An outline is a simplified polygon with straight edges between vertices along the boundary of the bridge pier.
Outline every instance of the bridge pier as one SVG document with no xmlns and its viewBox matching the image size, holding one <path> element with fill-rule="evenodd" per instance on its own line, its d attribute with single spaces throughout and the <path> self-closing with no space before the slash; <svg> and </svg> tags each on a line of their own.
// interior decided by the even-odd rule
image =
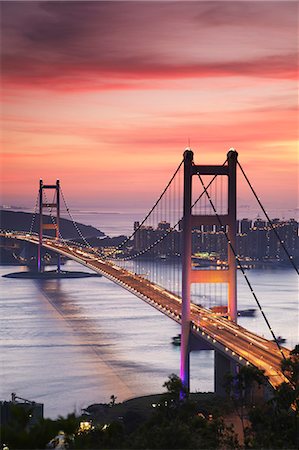
<svg viewBox="0 0 299 450">
<path fill-rule="evenodd" d="M 183 233 L 182 264 L 182 300 L 181 323 L 181 349 L 180 372 L 180 378 L 188 393 L 190 389 L 190 350 L 191 346 L 190 337 L 190 312 L 191 290 L 191 266 L 192 244 L 191 235 L 192 231 L 191 222 L 192 183 L 192 176 L 193 154 L 191 150 L 187 149 L 184 153 L 184 214 L 182 223 Z"/>
<path fill-rule="evenodd" d="M 214 392 L 218 395 L 222 397 L 228 396 L 226 390 L 224 386 L 227 374 L 235 375 L 237 372 L 237 364 L 233 361 L 223 355 L 222 353 L 215 350 L 214 361 Z"/>
<path fill-rule="evenodd" d="M 226 397 L 227 393 L 225 387 L 226 375 L 232 375 L 234 376 L 237 372 L 237 368 L 238 364 L 234 361 L 225 356 L 222 352 L 216 350 L 204 340 L 191 334 L 190 339 L 190 351 L 196 351 L 207 350 L 214 351 L 214 391 L 218 396 L 222 397 Z"/>
<path fill-rule="evenodd" d="M 56 240 L 59 240 L 60 235 L 59 234 L 60 208 L 60 183 L 58 179 L 55 185 L 45 185 L 42 180 L 40 180 L 39 189 L 39 238 L 37 260 L 37 269 L 39 273 L 43 272 L 42 256 L 43 234 L 43 230 L 54 230 Z M 43 208 L 46 207 L 52 209 L 53 207 L 56 211 L 56 216 L 54 217 L 51 216 L 52 223 L 43 223 Z M 55 194 L 56 200 L 51 202 L 44 202 L 43 195 L 43 191 L 47 189 L 54 190 Z M 61 271 L 61 263 L 60 254 L 58 254 L 57 259 L 57 272 L 60 273 Z"/>
</svg>

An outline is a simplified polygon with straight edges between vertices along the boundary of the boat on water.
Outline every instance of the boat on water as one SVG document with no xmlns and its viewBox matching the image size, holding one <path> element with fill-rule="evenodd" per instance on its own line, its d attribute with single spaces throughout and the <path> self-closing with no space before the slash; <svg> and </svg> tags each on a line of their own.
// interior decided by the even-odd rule
<svg viewBox="0 0 299 450">
<path fill-rule="evenodd" d="M 281 336 L 277 336 L 276 341 L 280 344 L 285 343 L 286 341 L 286 339 Z M 274 338 L 272 341 L 275 342 Z"/>
<path fill-rule="evenodd" d="M 176 346 L 180 346 L 181 344 L 181 334 L 179 334 L 173 337 L 172 338 L 172 344 Z"/>
<path fill-rule="evenodd" d="M 243 317 L 251 317 L 255 316 L 256 313 L 256 309 L 255 308 L 251 308 L 251 309 L 238 310 L 238 316 Z"/>
<path fill-rule="evenodd" d="M 217 306 L 213 306 L 210 308 L 212 312 L 223 317 L 227 317 L 228 315 L 228 310 L 227 306 L 223 305 L 215 305 Z M 256 309 L 254 308 L 250 308 L 248 309 L 238 310 L 238 316 L 243 317 L 251 317 L 255 316 L 256 312 Z"/>
</svg>

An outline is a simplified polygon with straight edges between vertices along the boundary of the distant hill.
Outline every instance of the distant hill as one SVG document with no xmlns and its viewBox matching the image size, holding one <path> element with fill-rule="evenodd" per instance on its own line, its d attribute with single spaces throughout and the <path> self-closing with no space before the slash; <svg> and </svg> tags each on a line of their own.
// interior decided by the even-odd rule
<svg viewBox="0 0 299 450">
<path fill-rule="evenodd" d="M 0 210 L 0 226 L 1 230 L 8 230 L 29 232 L 33 217 L 33 213 L 17 212 L 9 210 Z M 72 222 L 69 220 L 61 218 L 60 221 L 60 233 L 64 239 L 78 239 L 79 235 Z M 85 238 L 96 237 L 102 237 L 106 235 L 103 232 L 91 226 L 77 223 L 77 225 L 82 234 Z M 32 231 L 36 233 L 38 232 L 39 220 L 39 214 L 36 214 Z M 52 223 L 51 217 L 43 214 L 43 223 Z M 53 232 L 52 230 L 44 230 L 44 234 L 51 236 Z"/>
</svg>

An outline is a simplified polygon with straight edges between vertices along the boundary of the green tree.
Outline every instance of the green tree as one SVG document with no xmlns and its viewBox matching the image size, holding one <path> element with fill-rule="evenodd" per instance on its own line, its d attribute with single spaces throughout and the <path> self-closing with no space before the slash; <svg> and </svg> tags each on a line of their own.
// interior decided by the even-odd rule
<svg viewBox="0 0 299 450">
<path fill-rule="evenodd" d="M 126 437 L 123 425 L 120 422 L 114 421 L 109 424 L 101 424 L 97 426 L 92 430 L 75 436 L 73 447 L 76 449 L 119 449 L 126 448 L 127 437 Z"/>
<path fill-rule="evenodd" d="M 171 374 L 162 387 L 166 387 L 167 391 L 161 402 L 155 410 L 150 419 L 145 422 L 135 433 L 130 436 L 128 448 L 141 449 L 212 449 L 221 447 L 227 449 L 231 448 L 238 449 L 236 437 L 232 430 L 225 426 L 222 418 L 208 418 L 203 415 L 198 413 L 199 407 L 197 403 L 187 398 L 181 399 L 180 394 L 183 387 L 182 382 L 177 375 Z"/>
<path fill-rule="evenodd" d="M 299 447 L 299 423 L 298 394 L 299 382 L 298 378 L 299 370 L 299 345 L 297 345 L 290 353 L 289 357 L 282 360 L 281 365 L 282 370 L 289 382 L 284 382 L 273 392 L 273 396 L 271 400 L 250 411 L 250 418 L 252 426 L 251 445 L 255 448 L 261 448 L 294 449 Z"/>
<path fill-rule="evenodd" d="M 52 439 L 57 435 L 59 431 L 64 431 L 67 437 L 67 439 L 70 443 L 73 435 L 77 432 L 79 424 L 80 418 L 75 415 L 75 413 L 70 413 L 72 414 L 68 414 L 66 418 L 59 416 L 57 420 L 48 419 L 44 419 L 30 429 L 28 434 L 31 442 L 32 442 L 32 449 L 44 449 L 48 442 Z"/>
<path fill-rule="evenodd" d="M 69 414 L 66 418 L 60 417 L 56 420 L 47 419 L 43 419 L 29 429 L 28 424 L 30 417 L 30 411 L 26 411 L 21 407 L 17 405 L 13 405 L 11 419 L 9 423 L 1 428 L 1 441 L 7 445 L 11 449 L 17 448 L 20 449 L 44 449 L 49 441 L 55 437 L 61 429 L 68 435 L 71 436 L 78 430 L 79 418 L 74 415 L 76 414 Z"/>
<path fill-rule="evenodd" d="M 169 379 L 162 385 L 167 389 L 167 393 L 169 397 L 169 398 L 177 403 L 179 403 L 180 399 L 180 395 L 182 391 L 185 394 L 187 394 L 187 391 L 180 378 L 180 377 L 173 373 L 169 377 Z"/>
<path fill-rule="evenodd" d="M 20 448 L 24 449 L 31 448 L 30 438 L 28 434 L 28 424 L 30 419 L 31 411 L 30 409 L 26 409 L 19 405 L 13 403 L 10 410 L 10 418 L 7 424 L 3 425 L 0 431 L 1 441 L 1 445 L 6 444 L 10 448 Z"/>
<path fill-rule="evenodd" d="M 247 423 L 248 411 L 254 404 L 254 399 L 257 389 L 266 384 L 266 379 L 263 371 L 260 370 L 253 366 L 242 366 L 235 375 L 231 374 L 227 374 L 225 385 L 226 390 L 232 402 L 235 411 L 241 422 L 243 436 L 243 440 L 246 447 L 249 443 L 250 439 L 250 431 L 246 423 Z"/>
</svg>

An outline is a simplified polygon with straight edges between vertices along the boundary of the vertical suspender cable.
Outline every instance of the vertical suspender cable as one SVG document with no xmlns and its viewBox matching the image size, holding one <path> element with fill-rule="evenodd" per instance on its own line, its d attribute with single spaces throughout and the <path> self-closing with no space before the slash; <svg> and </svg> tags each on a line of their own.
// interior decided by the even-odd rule
<svg viewBox="0 0 299 450">
<path fill-rule="evenodd" d="M 30 224 L 29 234 L 31 235 L 33 231 L 34 224 L 37 212 L 37 210 L 39 199 L 39 192 L 38 192 L 35 204 L 34 212 L 32 217 L 31 226 Z"/>
<path fill-rule="evenodd" d="M 268 215 L 259 198 L 256 193 L 247 176 L 240 163 L 238 162 L 237 162 L 240 169 L 252 192 L 262 210 L 266 217 L 269 223 L 271 228 L 274 232 L 281 245 L 285 252 L 290 262 L 297 273 L 299 276 L 299 270 L 296 266 L 291 255 L 289 253 L 286 247 L 280 237 L 276 229 L 273 225 L 271 220 Z"/>
<path fill-rule="evenodd" d="M 240 267 L 242 273 L 251 292 L 258 306 L 261 313 L 276 344 L 284 360 L 286 359 L 286 358 L 280 345 L 275 335 L 265 314 L 255 293 L 248 278 L 242 265 L 240 260 L 238 259 L 237 254 L 235 249 L 232 245 L 227 234 L 227 231 L 225 231 L 225 235 L 228 243 L 234 255 L 236 260 Z M 218 220 L 220 226 L 223 227 L 223 224 L 221 220 L 207 191 L 200 174 L 198 174 L 198 176 L 202 185 L 204 191 Z"/>
</svg>

